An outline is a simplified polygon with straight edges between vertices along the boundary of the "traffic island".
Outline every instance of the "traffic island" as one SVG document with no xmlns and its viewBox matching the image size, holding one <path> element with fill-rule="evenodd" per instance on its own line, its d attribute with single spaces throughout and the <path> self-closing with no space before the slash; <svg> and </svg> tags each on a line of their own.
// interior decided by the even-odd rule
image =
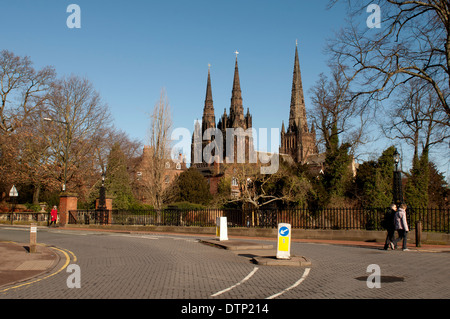
<svg viewBox="0 0 450 319">
<path fill-rule="evenodd" d="M 211 239 L 209 240 L 200 240 L 201 243 L 218 247 L 229 250 L 234 250 L 232 251 L 241 250 L 272 249 L 274 245 L 266 244 L 261 244 L 243 241 L 229 240 L 223 241 L 216 239 Z"/>
<path fill-rule="evenodd" d="M 260 265 L 267 266 L 289 266 L 300 267 L 311 266 L 311 261 L 307 258 L 303 256 L 292 256 L 287 259 L 280 259 L 276 257 L 277 252 L 271 244 L 266 244 L 254 243 L 245 241 L 233 240 L 222 241 L 215 239 L 203 240 L 198 241 L 204 244 L 232 251 L 239 256 L 250 258 L 250 262 Z"/>
<path fill-rule="evenodd" d="M 287 266 L 302 267 L 311 266 L 311 261 L 307 258 L 303 256 L 292 256 L 288 259 L 280 259 L 275 256 L 271 256 L 267 257 L 264 256 L 260 257 L 254 257 L 252 258 L 252 262 L 259 265 L 270 266 Z"/>
<path fill-rule="evenodd" d="M 277 249 L 275 254 L 267 256 L 256 256 L 252 258 L 252 262 L 259 265 L 274 266 L 295 266 L 300 267 L 307 266 L 311 266 L 311 262 L 307 258 L 303 256 L 292 256 L 290 252 L 291 248 L 291 225 L 287 223 L 279 223 L 278 226 L 277 245 Z"/>
</svg>

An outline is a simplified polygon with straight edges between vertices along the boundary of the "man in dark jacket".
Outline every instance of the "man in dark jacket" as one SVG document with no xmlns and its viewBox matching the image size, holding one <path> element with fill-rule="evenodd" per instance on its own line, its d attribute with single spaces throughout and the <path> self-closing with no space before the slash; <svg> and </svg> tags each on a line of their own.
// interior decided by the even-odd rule
<svg viewBox="0 0 450 319">
<path fill-rule="evenodd" d="M 388 250 L 388 248 L 394 249 L 394 245 L 395 225 L 395 220 L 394 220 L 397 209 L 397 206 L 394 204 L 392 204 L 391 207 L 386 213 L 384 217 L 384 222 L 383 226 L 387 231 L 387 236 L 385 241 L 384 250 Z"/>
</svg>

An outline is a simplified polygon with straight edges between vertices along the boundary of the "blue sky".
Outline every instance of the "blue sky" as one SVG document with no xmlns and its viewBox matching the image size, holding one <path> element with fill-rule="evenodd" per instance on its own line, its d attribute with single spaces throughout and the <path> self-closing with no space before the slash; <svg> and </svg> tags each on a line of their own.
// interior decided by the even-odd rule
<svg viewBox="0 0 450 319">
<path fill-rule="evenodd" d="M 295 44 L 298 38 L 303 79 L 305 91 L 316 81 L 319 73 L 327 71 L 326 57 L 323 53 L 325 41 L 342 23 L 344 16 L 339 10 L 326 11 L 327 1 L 199 1 L 81 1 L 41 0 L 2 1 L 2 17 L 0 24 L 2 31 L 2 48 L 10 50 L 16 54 L 29 56 L 36 66 L 53 65 L 60 76 L 72 73 L 89 78 L 110 108 L 117 127 L 129 133 L 131 137 L 138 138 L 145 142 L 149 121 L 146 113 L 150 112 L 159 97 L 161 88 L 165 88 L 172 108 L 174 126 L 191 128 L 195 119 L 201 117 L 205 95 L 208 65 L 210 63 L 214 104 L 217 116 L 223 113 L 224 108 L 229 108 L 234 69 L 235 51 L 239 51 L 239 63 L 241 84 L 245 108 L 250 107 L 255 127 L 280 127 L 282 119 L 288 120 Z M 73 2 L 81 7 L 81 29 L 69 29 L 66 24 L 67 14 L 66 9 Z"/>
<path fill-rule="evenodd" d="M 194 120 L 201 119 L 205 95 L 208 65 L 211 64 L 212 90 L 217 120 L 225 109 L 229 110 L 234 69 L 235 51 L 239 51 L 238 61 L 244 108 L 250 107 L 254 128 L 281 127 L 282 120 L 288 121 L 295 46 L 296 38 L 299 43 L 299 56 L 307 107 L 311 106 L 308 92 L 321 72 L 328 73 L 327 56 L 324 50 L 328 38 L 345 25 L 346 12 L 344 6 L 337 6 L 327 11 L 328 0 L 309 1 L 305 0 L 243 0 L 213 1 L 195 0 L 189 1 L 169 0 L 165 1 L 123 0 L 106 1 L 100 0 L 24 0 L 10 1 L 0 0 L 1 15 L 0 26 L 0 49 L 7 49 L 21 56 L 28 55 L 38 68 L 48 65 L 54 66 L 59 76 L 74 74 L 88 78 L 109 106 L 116 127 L 128 133 L 131 138 L 137 138 L 146 144 L 149 121 L 148 115 L 159 98 L 161 89 L 165 88 L 172 110 L 174 127 L 184 127 L 192 131 Z M 67 28 L 67 6 L 73 3 L 81 7 L 81 29 Z M 370 150 L 380 154 L 387 144 L 370 145 Z M 368 14 L 363 14 L 360 21 L 365 21 Z"/>
</svg>

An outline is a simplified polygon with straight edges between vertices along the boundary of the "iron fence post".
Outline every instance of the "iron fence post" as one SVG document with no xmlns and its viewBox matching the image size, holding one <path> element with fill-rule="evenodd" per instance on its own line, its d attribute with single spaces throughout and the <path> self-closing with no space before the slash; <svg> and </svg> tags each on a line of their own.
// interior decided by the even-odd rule
<svg viewBox="0 0 450 319">
<path fill-rule="evenodd" d="M 415 229 L 416 243 L 416 247 L 421 247 L 421 241 L 422 227 L 422 223 L 419 219 L 418 221 L 416 221 Z"/>
</svg>

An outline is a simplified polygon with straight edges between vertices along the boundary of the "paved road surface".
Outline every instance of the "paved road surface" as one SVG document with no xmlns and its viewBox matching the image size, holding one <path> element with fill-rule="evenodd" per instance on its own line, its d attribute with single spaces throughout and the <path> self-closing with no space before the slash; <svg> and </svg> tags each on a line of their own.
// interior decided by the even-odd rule
<svg viewBox="0 0 450 319">
<path fill-rule="evenodd" d="M 262 266 L 252 263 L 250 258 L 258 252 L 250 251 L 231 251 L 203 244 L 199 240 L 205 237 L 159 234 L 127 234 L 42 228 L 38 230 L 38 242 L 52 248 L 62 258 L 52 271 L 33 283 L 0 286 L 0 299 L 89 299 L 93 298 L 118 299 L 181 299 L 185 300 L 248 299 L 327 299 L 380 298 L 409 299 L 413 298 L 450 299 L 450 256 L 449 252 L 399 251 L 385 251 L 375 247 L 356 247 L 311 243 L 292 243 L 291 254 L 306 257 L 312 262 L 310 267 Z M 0 241 L 27 242 L 29 235 L 27 229 L 0 227 Z M 380 288 L 367 288 L 367 277 L 373 274 L 366 269 L 373 264 L 379 267 L 381 278 Z M 75 273 L 67 272 L 67 265 L 78 265 L 81 288 L 68 288 L 68 277 Z M 269 243 L 275 245 L 275 241 L 249 240 L 249 242 Z"/>
</svg>

